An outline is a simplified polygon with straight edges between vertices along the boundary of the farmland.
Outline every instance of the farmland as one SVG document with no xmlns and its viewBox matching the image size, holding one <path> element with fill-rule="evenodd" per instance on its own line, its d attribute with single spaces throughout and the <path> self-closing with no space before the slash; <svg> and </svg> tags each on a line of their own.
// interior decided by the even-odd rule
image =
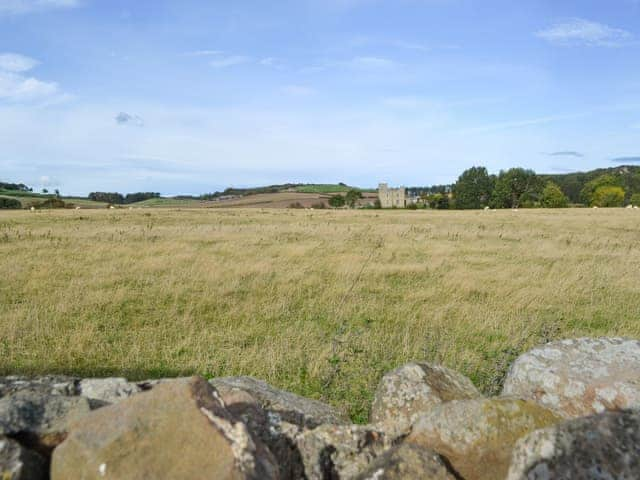
<svg viewBox="0 0 640 480">
<path fill-rule="evenodd" d="M 0 212 L 0 257 L 3 275 L 0 285 L 0 374 L 52 372 L 95 376 L 121 375 L 136 379 L 197 373 L 208 376 L 253 375 L 282 388 L 327 401 L 349 413 L 355 421 L 364 421 L 374 388 L 383 373 L 410 360 L 439 361 L 469 376 L 485 392 L 496 392 L 511 361 L 521 352 L 541 342 L 564 337 L 609 335 L 640 336 L 640 213 L 629 209 L 580 209 L 500 211 L 432 211 L 229 209 L 115 209 Z"/>
</svg>

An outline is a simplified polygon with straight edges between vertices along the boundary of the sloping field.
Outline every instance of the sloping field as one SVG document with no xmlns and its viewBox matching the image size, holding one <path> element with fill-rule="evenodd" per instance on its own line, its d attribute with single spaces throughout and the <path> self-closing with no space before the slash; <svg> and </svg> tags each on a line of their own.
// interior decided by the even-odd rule
<svg viewBox="0 0 640 480">
<path fill-rule="evenodd" d="M 10 211 L 0 212 L 0 253 L 3 275 L 0 285 L 0 374 L 55 372 L 86 375 L 123 375 L 139 378 L 198 373 L 206 375 L 254 375 L 280 387 L 325 400 L 349 412 L 356 421 L 365 421 L 373 390 L 383 373 L 410 360 L 439 361 L 469 376 L 486 392 L 498 391 L 508 365 L 521 352 L 541 342 L 564 337 L 615 335 L 640 337 L 640 211 L 621 209 L 497 212 L 275 210 L 277 209 L 166 209 L 51 211 L 44 212 Z"/>
</svg>

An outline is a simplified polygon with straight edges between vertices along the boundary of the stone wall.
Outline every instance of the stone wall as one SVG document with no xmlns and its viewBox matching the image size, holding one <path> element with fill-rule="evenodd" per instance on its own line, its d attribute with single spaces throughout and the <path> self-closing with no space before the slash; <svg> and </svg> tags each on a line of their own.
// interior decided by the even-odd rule
<svg viewBox="0 0 640 480">
<path fill-rule="evenodd" d="M 352 425 L 339 409 L 277 389 L 257 379 L 239 376 L 206 380 L 198 377 L 131 382 L 122 378 L 88 379 L 59 376 L 30 377 L 0 377 L 0 480 L 141 479 L 355 479 L 359 480 L 424 479 L 431 480 L 640 479 L 640 342 L 626 338 L 572 339 L 548 344 L 521 355 L 510 368 L 501 396 L 485 398 L 466 377 L 441 365 L 417 362 L 402 366 L 383 376 L 373 399 L 369 425 Z"/>
</svg>

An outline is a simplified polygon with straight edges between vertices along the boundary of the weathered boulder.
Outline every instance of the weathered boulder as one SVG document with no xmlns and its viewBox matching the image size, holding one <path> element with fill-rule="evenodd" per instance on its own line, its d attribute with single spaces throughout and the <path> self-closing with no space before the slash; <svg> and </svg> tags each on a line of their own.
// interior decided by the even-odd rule
<svg viewBox="0 0 640 480">
<path fill-rule="evenodd" d="M 267 479 L 278 478 L 278 471 L 272 455 L 262 443 L 252 437 L 244 424 L 238 421 L 228 412 L 218 394 L 203 378 L 195 377 L 158 384 L 151 390 L 95 411 L 75 424 L 68 437 L 53 453 L 50 478 L 57 480 L 80 478 L 85 480 L 111 478 L 124 480 L 145 478 L 162 479 L 190 478 L 233 479 Z"/>
<path fill-rule="evenodd" d="M 372 406 L 370 418 L 371 423 L 379 424 L 388 432 L 398 434 L 406 433 L 417 417 L 428 412 L 435 406 L 447 401 L 468 399 L 481 397 L 480 393 L 467 377 L 445 367 L 426 363 L 409 363 L 384 375 L 377 388 Z"/>
<path fill-rule="evenodd" d="M 4 397 L 23 390 L 36 391 L 44 394 L 70 396 L 77 395 L 78 391 L 77 385 L 79 378 L 56 375 L 48 375 L 37 377 L 14 376 L 0 377 L 0 398 Z"/>
<path fill-rule="evenodd" d="M 391 448 L 391 442 L 384 432 L 377 430 L 371 426 L 363 426 L 351 425 L 347 426 L 335 425 L 323 425 L 311 430 L 307 430 L 296 437 L 296 444 L 302 458 L 306 478 L 310 480 L 338 479 L 342 480 L 354 478 L 368 467 L 371 462 Z"/>
<path fill-rule="evenodd" d="M 436 480 L 457 480 L 454 476 L 450 473 L 443 460 L 436 452 L 407 443 L 403 443 L 385 453 L 371 464 L 368 469 L 356 477 L 356 480 L 402 480 L 413 479 Z"/>
<path fill-rule="evenodd" d="M 90 409 L 87 399 L 80 397 L 73 397 L 43 393 L 37 389 L 33 390 L 23 389 L 0 399 L 0 435 L 4 435 L 19 438 L 21 443 L 46 455 L 66 437 L 71 422 L 84 417 L 89 413 Z"/>
<path fill-rule="evenodd" d="M 256 399 L 244 390 L 230 389 L 220 395 L 226 407 L 233 416 L 241 420 L 247 427 L 252 436 L 261 440 L 269 449 L 276 459 L 281 479 L 297 479 L 304 478 L 304 467 L 300 453 L 296 444 L 296 438 L 303 430 L 303 426 L 287 423 L 276 413 L 265 410 Z"/>
<path fill-rule="evenodd" d="M 557 341 L 537 348 L 519 357 L 511 367 L 504 384 L 503 395 L 520 397 L 533 400 L 569 418 L 583 416 L 608 410 L 614 410 L 635 407 L 640 407 L 640 341 L 617 338 L 582 339 Z"/>
<path fill-rule="evenodd" d="M 0 479 L 5 480 L 45 480 L 47 477 L 47 469 L 45 460 L 38 454 L 24 448 L 17 442 L 5 437 L 0 437 Z"/>
<path fill-rule="evenodd" d="M 286 422 L 311 428 L 324 424 L 348 424 L 348 419 L 334 408 L 319 401 L 305 398 L 286 391 L 277 389 L 263 381 L 248 377 L 222 377 L 210 380 L 211 384 L 218 390 L 223 397 L 232 391 L 242 390 L 249 394 L 259 402 L 263 408 L 270 412 L 276 413 Z"/>
<path fill-rule="evenodd" d="M 640 412 L 626 410 L 617 412 L 609 412 L 571 420 L 552 427 L 536 431 L 519 440 L 514 450 L 512 462 L 507 480 L 579 479 L 592 480 L 621 479 L 633 479 L 640 478 Z"/>
<path fill-rule="evenodd" d="M 90 378 L 79 381 L 79 394 L 87 398 L 96 404 L 109 404 L 116 403 L 135 394 L 139 393 L 144 390 L 137 383 L 129 382 L 124 378 Z"/>
<path fill-rule="evenodd" d="M 418 419 L 406 441 L 435 451 L 447 459 L 452 469 L 465 480 L 493 480 L 505 477 L 509 467 L 512 450 L 517 440 L 531 432 L 557 423 L 561 419 L 547 409 L 532 402 L 516 399 L 495 399 L 456 400 L 438 405 L 428 413 Z"/>
</svg>

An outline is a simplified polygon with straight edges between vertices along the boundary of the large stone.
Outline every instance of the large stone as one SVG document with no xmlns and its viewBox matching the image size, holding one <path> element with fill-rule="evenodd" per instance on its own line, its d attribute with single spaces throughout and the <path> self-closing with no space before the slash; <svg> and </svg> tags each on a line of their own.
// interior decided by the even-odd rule
<svg viewBox="0 0 640 480">
<path fill-rule="evenodd" d="M 45 460 L 38 454 L 24 448 L 17 442 L 5 437 L 0 437 L 0 479 L 5 480 L 45 480 L 47 477 L 47 469 Z"/>
<path fill-rule="evenodd" d="M 452 469 L 465 480 L 493 480 L 505 477 L 509 467 L 512 450 L 517 440 L 535 430 L 555 424 L 561 419 L 547 409 L 535 403 L 522 400 L 501 398 L 497 399 L 456 400 L 439 405 L 418 419 L 406 441 L 427 448 L 434 450 L 447 459 Z"/>
<path fill-rule="evenodd" d="M 397 434 L 406 433 L 417 417 L 428 412 L 435 406 L 447 401 L 477 398 L 481 397 L 480 393 L 468 378 L 454 371 L 442 366 L 425 363 L 410 363 L 384 375 L 376 391 L 372 407 L 370 419 L 371 423 L 380 424 L 387 431 Z"/>
<path fill-rule="evenodd" d="M 4 435 L 19 438 L 22 443 L 46 455 L 65 438 L 72 422 L 86 416 L 90 410 L 88 400 L 82 397 L 73 397 L 43 393 L 38 390 L 32 390 L 24 389 L 0 399 L 0 435 Z"/>
<path fill-rule="evenodd" d="M 608 410 L 614 410 L 635 407 L 640 407 L 640 341 L 617 338 L 601 338 L 597 339 L 584 338 L 554 342 L 535 349 L 519 357 L 512 366 L 505 381 L 503 395 L 514 396 L 533 400 L 569 418 L 583 416 Z"/>
<path fill-rule="evenodd" d="M 249 394 L 258 401 L 265 410 L 276 413 L 286 422 L 312 428 L 316 426 L 328 423 L 333 424 L 348 424 L 348 419 L 334 408 L 321 402 L 299 396 L 289 392 L 277 389 L 263 381 L 248 377 L 222 377 L 210 380 L 211 384 L 218 390 L 223 397 L 231 392 L 241 390 Z"/>
<path fill-rule="evenodd" d="M 79 381 L 79 394 L 94 402 L 100 402 L 103 404 L 109 404 L 116 403 L 135 394 L 140 393 L 143 389 L 137 383 L 129 382 L 123 378 L 90 378 Z"/>
<path fill-rule="evenodd" d="M 378 457 L 391 448 L 391 442 L 384 432 L 377 430 L 373 427 L 352 425 L 347 426 L 331 425 L 324 425 L 314 429 L 305 431 L 296 437 L 296 443 L 303 461 L 305 477 L 310 480 L 338 479 L 343 480 L 352 479 L 367 468 Z"/>
<path fill-rule="evenodd" d="M 201 377 L 160 383 L 152 389 L 93 412 L 83 420 L 75 424 L 67 439 L 53 453 L 51 475 L 52 480 L 79 478 L 86 480 L 109 478 L 123 480 L 150 478 L 157 480 L 183 478 L 238 479 L 267 479 L 278 478 L 278 471 L 271 453 L 256 439 L 252 438 L 246 426 L 231 415 L 225 407 L 217 392 Z"/>
<path fill-rule="evenodd" d="M 636 411 L 609 412 L 571 420 L 553 427 L 536 431 L 518 441 L 507 480 L 583 479 L 588 480 L 633 479 L 640 478 L 640 413 Z"/>
<path fill-rule="evenodd" d="M 37 391 L 44 394 L 69 396 L 78 395 L 78 378 L 58 375 L 49 375 L 37 377 L 14 376 L 0 377 L 0 398 L 25 390 L 33 391 Z"/>
<path fill-rule="evenodd" d="M 254 437 L 260 439 L 269 449 L 276 459 L 281 479 L 297 479 L 304 478 L 304 465 L 295 438 L 304 430 L 302 426 L 289 423 L 285 421 L 276 413 L 265 410 L 256 399 L 244 390 L 230 389 L 220 395 L 229 412 L 244 423 Z"/>
<path fill-rule="evenodd" d="M 443 460 L 436 452 L 407 443 L 403 443 L 387 452 L 373 462 L 367 470 L 357 476 L 357 480 L 404 480 L 411 479 L 434 480 L 457 480 L 454 476 L 450 473 Z"/>
</svg>

